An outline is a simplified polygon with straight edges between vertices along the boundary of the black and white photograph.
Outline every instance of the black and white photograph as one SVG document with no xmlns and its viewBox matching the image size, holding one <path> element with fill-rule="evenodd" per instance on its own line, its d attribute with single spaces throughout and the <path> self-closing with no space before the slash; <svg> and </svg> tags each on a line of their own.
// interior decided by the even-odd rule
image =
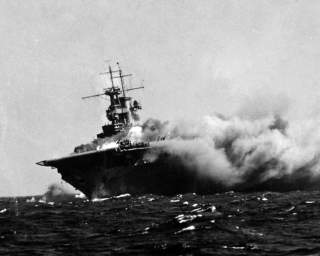
<svg viewBox="0 0 320 256">
<path fill-rule="evenodd" d="M 0 0 L 0 255 L 43 255 L 47 256 L 74 255 L 226 255 L 320 256 L 320 1 L 314 0 L 73 0 Z"/>
</svg>

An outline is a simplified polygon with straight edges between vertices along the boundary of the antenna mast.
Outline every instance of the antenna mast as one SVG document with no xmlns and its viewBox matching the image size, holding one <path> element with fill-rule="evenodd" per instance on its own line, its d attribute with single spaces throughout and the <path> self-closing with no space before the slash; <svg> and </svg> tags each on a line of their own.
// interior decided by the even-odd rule
<svg viewBox="0 0 320 256">
<path fill-rule="evenodd" d="M 114 71 L 112 71 L 112 69 L 110 65 L 109 66 L 109 71 L 108 73 L 110 74 L 110 78 L 113 92 L 115 92 L 114 80 L 112 79 L 114 79 L 113 74 L 113 72 L 116 72 Z M 120 104 L 119 98 L 117 93 L 116 92 L 115 96 L 118 104 Z"/>
<path fill-rule="evenodd" d="M 113 89 L 114 87 L 113 74 L 112 75 L 113 72 L 110 65 L 109 66 L 109 70 L 110 78 L 112 86 Z"/>
<path fill-rule="evenodd" d="M 123 97 L 126 97 L 124 87 L 124 82 L 122 74 L 122 71 L 120 67 L 119 62 L 117 62 L 118 67 L 119 71 L 119 75 L 122 89 L 123 95 Z"/>
</svg>

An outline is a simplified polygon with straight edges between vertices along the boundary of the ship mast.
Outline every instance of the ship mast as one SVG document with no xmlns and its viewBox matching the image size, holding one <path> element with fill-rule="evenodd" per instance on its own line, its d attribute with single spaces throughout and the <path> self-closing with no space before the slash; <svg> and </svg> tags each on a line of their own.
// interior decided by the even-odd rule
<svg viewBox="0 0 320 256">
<path fill-rule="evenodd" d="M 119 70 L 119 75 L 122 89 L 123 95 L 123 97 L 126 97 L 124 88 L 124 84 L 122 72 L 118 61 L 117 63 Z M 127 75 L 132 75 L 130 74 L 129 74 Z"/>
</svg>

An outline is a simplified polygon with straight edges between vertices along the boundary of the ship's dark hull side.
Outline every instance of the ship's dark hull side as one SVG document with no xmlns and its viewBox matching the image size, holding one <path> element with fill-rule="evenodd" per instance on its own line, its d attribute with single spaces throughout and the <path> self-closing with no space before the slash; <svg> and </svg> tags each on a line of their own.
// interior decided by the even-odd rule
<svg viewBox="0 0 320 256">
<path fill-rule="evenodd" d="M 136 149 L 126 151 L 118 152 L 114 150 L 109 150 L 104 152 L 57 161 L 50 165 L 57 168 L 63 179 L 85 194 L 90 198 L 95 197 L 101 197 L 125 193 L 135 194 L 142 194 L 149 193 L 167 195 L 196 192 L 197 193 L 211 193 L 223 190 L 222 186 L 207 177 L 199 176 L 196 172 L 182 164 L 180 160 L 165 154 L 158 155 L 157 159 L 152 162 L 143 160 L 147 149 Z"/>
<path fill-rule="evenodd" d="M 261 180 L 259 174 L 263 175 L 264 171 L 263 168 L 259 168 L 259 172 L 254 171 L 251 175 L 244 176 L 242 182 L 231 186 L 227 187 L 211 177 L 201 174 L 191 167 L 182 162 L 179 158 L 163 153 L 156 153 L 157 157 L 152 162 L 144 160 L 146 155 L 157 149 L 147 148 L 137 148 L 124 151 L 110 150 L 87 153 L 59 159 L 44 161 L 42 165 L 56 167 L 61 175 L 63 179 L 85 194 L 88 198 L 101 197 L 126 193 L 134 195 L 150 193 L 164 195 L 170 195 L 188 193 L 208 194 L 230 190 L 243 191 L 287 191 L 307 188 L 311 190 L 319 187 L 320 182 L 320 178 L 312 179 L 302 170 L 293 175 L 285 175 L 280 178 L 275 178 L 264 181 Z"/>
</svg>

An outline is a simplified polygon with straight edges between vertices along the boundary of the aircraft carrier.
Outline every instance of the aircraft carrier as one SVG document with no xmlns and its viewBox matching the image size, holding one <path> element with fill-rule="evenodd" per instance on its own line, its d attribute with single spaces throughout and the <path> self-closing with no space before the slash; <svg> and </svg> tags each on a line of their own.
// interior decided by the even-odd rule
<svg viewBox="0 0 320 256">
<path fill-rule="evenodd" d="M 158 136 L 156 131 L 152 136 L 153 131 L 157 129 L 152 122 L 146 122 L 142 125 L 138 125 L 139 117 L 138 112 L 141 108 L 140 103 L 127 95 L 129 91 L 143 88 L 142 86 L 126 89 L 124 78 L 132 74 L 123 74 L 119 64 L 114 71 L 110 65 L 108 71 L 104 73 L 110 77 L 110 86 L 104 89 L 103 93 L 84 97 L 84 99 L 101 96 L 108 96 L 110 104 L 106 111 L 106 117 L 110 122 L 102 127 L 102 132 L 97 135 L 97 139 L 87 144 L 77 146 L 70 155 L 59 158 L 46 160 L 36 163 L 42 166 L 49 166 L 57 169 L 63 179 L 90 198 L 102 197 L 124 193 L 137 194 L 151 193 L 156 194 L 172 194 L 194 192 L 206 193 L 221 189 L 217 184 L 212 184 L 212 180 L 201 177 L 184 165 L 181 160 L 161 150 L 162 145 L 167 138 Z M 140 136 L 145 133 L 147 128 L 149 136 Z M 157 155 L 155 159 L 149 155 Z"/>
</svg>

